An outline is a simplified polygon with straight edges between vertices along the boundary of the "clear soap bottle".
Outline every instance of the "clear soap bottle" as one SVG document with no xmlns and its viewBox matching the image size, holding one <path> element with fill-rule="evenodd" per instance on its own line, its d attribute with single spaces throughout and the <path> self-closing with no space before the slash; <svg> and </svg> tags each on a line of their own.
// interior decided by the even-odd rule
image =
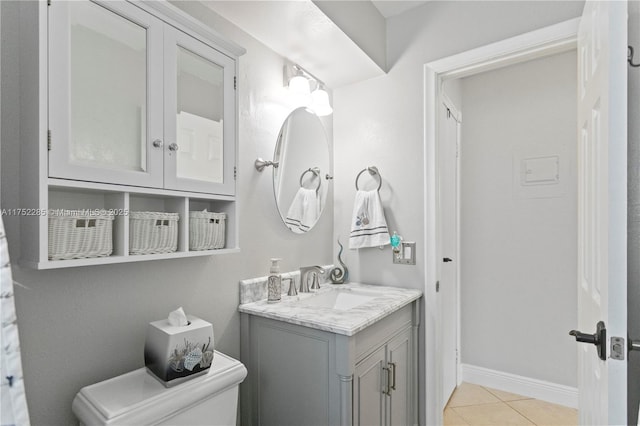
<svg viewBox="0 0 640 426">
<path fill-rule="evenodd" d="M 282 286 L 282 281 L 280 273 L 280 268 L 279 264 L 280 258 L 272 258 L 271 261 L 272 262 L 268 279 L 268 302 L 271 303 L 279 302 L 281 300 Z"/>
</svg>

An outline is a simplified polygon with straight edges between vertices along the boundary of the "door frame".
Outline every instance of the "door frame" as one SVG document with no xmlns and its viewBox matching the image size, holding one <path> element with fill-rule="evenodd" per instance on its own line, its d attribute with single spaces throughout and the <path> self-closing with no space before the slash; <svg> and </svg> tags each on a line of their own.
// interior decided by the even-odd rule
<svg viewBox="0 0 640 426">
<path fill-rule="evenodd" d="M 541 57 L 571 50 L 577 48 L 577 34 L 580 17 L 570 20 L 431 62 L 425 64 L 423 69 L 424 87 L 424 149 L 425 223 L 424 230 L 425 252 L 424 256 L 425 274 L 424 290 L 425 302 L 425 363 L 424 367 L 425 381 L 425 424 L 442 424 L 442 372 L 441 368 L 442 356 L 439 352 L 440 326 L 436 293 L 436 283 L 439 279 L 442 254 L 438 231 L 439 217 L 438 191 L 440 167 L 438 163 L 437 140 L 438 106 L 441 100 L 442 85 L 445 80 L 459 78 Z"/>
</svg>

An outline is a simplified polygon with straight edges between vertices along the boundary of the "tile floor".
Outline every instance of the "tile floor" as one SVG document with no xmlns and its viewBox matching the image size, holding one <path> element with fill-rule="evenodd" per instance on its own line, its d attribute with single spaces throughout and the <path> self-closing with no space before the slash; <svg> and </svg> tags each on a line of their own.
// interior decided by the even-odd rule
<svg viewBox="0 0 640 426">
<path fill-rule="evenodd" d="M 490 425 L 494 426 L 511 425 L 540 425 L 557 426 L 578 425 L 578 410 L 554 404 L 473 384 L 462 383 L 455 391 L 444 411 L 444 426 L 471 425 Z"/>
</svg>

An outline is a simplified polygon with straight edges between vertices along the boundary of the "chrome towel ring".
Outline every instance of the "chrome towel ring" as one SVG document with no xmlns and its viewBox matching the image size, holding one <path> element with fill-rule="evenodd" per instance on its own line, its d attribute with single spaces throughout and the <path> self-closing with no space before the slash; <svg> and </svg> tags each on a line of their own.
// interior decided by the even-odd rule
<svg viewBox="0 0 640 426">
<path fill-rule="evenodd" d="M 355 179 L 355 184 L 356 190 L 359 190 L 358 184 L 358 180 L 362 174 L 366 171 L 368 171 L 370 175 L 374 176 L 378 176 L 379 184 L 377 190 L 378 192 L 381 188 L 382 184 L 382 178 L 376 166 L 369 166 L 359 172 Z"/>
<path fill-rule="evenodd" d="M 315 168 L 310 168 L 306 170 L 301 174 L 300 179 L 300 187 L 303 187 L 303 180 L 305 175 L 310 172 L 314 174 L 318 181 L 317 187 L 314 191 L 318 192 L 320 188 L 322 180 L 320 178 L 320 169 L 317 167 L 313 167 Z"/>
</svg>

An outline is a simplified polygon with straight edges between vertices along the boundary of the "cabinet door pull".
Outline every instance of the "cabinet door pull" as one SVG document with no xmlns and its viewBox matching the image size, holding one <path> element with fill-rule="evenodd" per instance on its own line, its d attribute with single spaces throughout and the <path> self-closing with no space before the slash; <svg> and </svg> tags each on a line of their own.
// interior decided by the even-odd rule
<svg viewBox="0 0 640 426">
<path fill-rule="evenodd" d="M 178 151 L 179 148 L 177 143 L 174 142 L 169 145 L 169 150 L 174 152 Z"/>
<path fill-rule="evenodd" d="M 386 382 L 383 387 L 382 393 L 388 395 L 390 395 L 390 390 L 389 386 L 390 382 L 390 369 L 387 367 L 382 367 L 382 369 L 385 373 L 386 371 Z"/>
<path fill-rule="evenodd" d="M 393 372 L 392 373 L 392 384 L 390 387 L 391 390 L 396 390 L 396 365 L 394 362 L 390 362 L 387 364 L 391 367 L 392 367 Z"/>
<path fill-rule="evenodd" d="M 152 143 L 153 147 L 157 148 L 161 148 L 163 144 L 161 139 L 155 139 Z"/>
</svg>

